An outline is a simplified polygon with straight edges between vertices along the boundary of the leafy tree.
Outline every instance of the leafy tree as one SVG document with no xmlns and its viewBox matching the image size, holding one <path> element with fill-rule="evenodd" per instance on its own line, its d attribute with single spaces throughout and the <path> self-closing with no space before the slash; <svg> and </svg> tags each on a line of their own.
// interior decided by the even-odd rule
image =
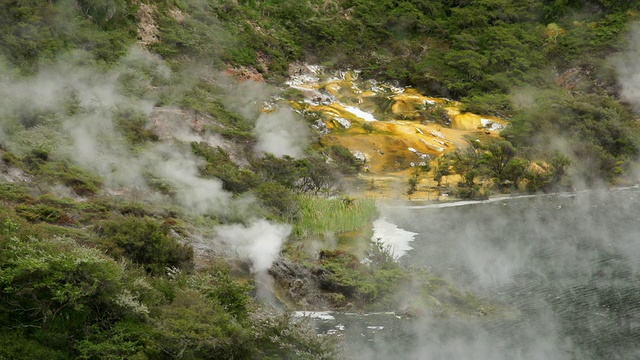
<svg viewBox="0 0 640 360">
<path fill-rule="evenodd" d="M 483 152 L 478 142 L 470 141 L 468 147 L 463 150 L 457 150 L 449 155 L 452 167 L 457 174 L 463 177 L 465 185 L 469 187 L 473 187 L 475 178 L 480 175 L 480 162 Z"/>
<path fill-rule="evenodd" d="M 329 192 L 335 189 L 339 182 L 334 170 L 322 156 L 315 156 L 304 160 L 300 179 L 296 185 L 296 189 L 302 192 L 316 195 Z"/>
<path fill-rule="evenodd" d="M 419 182 L 419 178 L 417 174 L 415 174 L 408 178 L 407 192 L 407 196 L 408 194 L 409 196 L 413 194 L 417 191 L 417 187 Z"/>
<path fill-rule="evenodd" d="M 481 162 L 487 169 L 490 175 L 497 178 L 500 182 L 506 180 L 506 171 L 509 167 L 510 164 L 514 159 L 516 155 L 516 149 L 508 141 L 502 140 L 492 142 L 486 145 L 484 154 L 483 154 Z"/>
<path fill-rule="evenodd" d="M 434 168 L 434 179 L 437 183 L 437 185 L 439 188 L 442 184 L 442 180 L 443 176 L 450 175 L 450 169 L 451 165 L 449 156 L 441 156 L 436 159 L 436 164 Z"/>
<path fill-rule="evenodd" d="M 525 159 L 519 158 L 514 158 L 506 166 L 503 172 L 504 179 L 511 182 L 515 188 L 518 188 L 521 181 L 526 175 L 526 171 L 529 164 Z"/>
<path fill-rule="evenodd" d="M 288 188 L 294 188 L 301 177 L 304 171 L 306 164 L 304 160 L 298 160 L 286 155 L 280 158 L 277 157 L 272 154 L 266 154 L 263 157 L 252 159 L 252 168 L 263 177 L 265 181 L 271 181 L 276 182 Z"/>
</svg>

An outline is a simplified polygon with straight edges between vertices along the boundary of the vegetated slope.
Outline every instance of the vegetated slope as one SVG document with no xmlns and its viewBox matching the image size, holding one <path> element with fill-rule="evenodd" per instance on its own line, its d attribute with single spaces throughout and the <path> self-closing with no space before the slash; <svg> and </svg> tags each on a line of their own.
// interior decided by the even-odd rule
<svg viewBox="0 0 640 360">
<path fill-rule="evenodd" d="M 278 84 L 288 75 L 289 63 L 302 60 L 338 69 L 350 67 L 361 70 L 363 78 L 394 81 L 413 86 L 428 96 L 440 96 L 463 100 L 465 110 L 511 118 L 514 125 L 505 136 L 518 149 L 527 148 L 526 157 L 548 163 L 556 151 L 568 156 L 581 176 L 587 176 L 588 182 L 611 179 L 625 173 L 638 151 L 637 125 L 629 108 L 619 104 L 620 87 L 615 78 L 624 75 L 610 56 L 635 45 L 626 35 L 640 12 L 636 3 L 587 0 L 565 2 L 537 0 L 501 1 L 401 1 L 212 1 L 207 3 L 162 1 L 142 5 L 122 0 L 103 4 L 89 1 L 46 4 L 18 1 L 4 7 L 4 56 L 24 72 L 31 72 L 45 59 L 52 59 L 62 51 L 79 48 L 89 51 L 93 59 L 111 63 L 124 54 L 136 39 L 169 62 L 174 70 L 202 71 L 195 80 L 202 101 L 204 68 L 233 66 L 231 71 L 245 78 L 266 79 Z M 180 103 L 170 94 L 163 94 L 162 101 Z"/>
<path fill-rule="evenodd" d="M 358 1 L 240 2 L 236 4 L 212 7 L 227 24 L 238 24 L 237 33 L 253 56 L 240 58 L 238 51 L 227 55 L 229 60 L 267 72 L 278 73 L 287 61 L 301 59 L 338 68 L 350 67 L 361 70 L 364 79 L 391 80 L 416 87 L 425 94 L 463 100 L 465 110 L 511 118 L 514 124 L 505 136 L 517 149 L 527 148 L 526 157 L 548 163 L 557 151 L 570 158 L 576 171 L 590 183 L 602 179 L 609 180 L 625 172 L 638 153 L 638 128 L 630 109 L 619 103 L 619 88 L 616 79 L 620 74 L 620 67 L 610 60 L 611 55 L 636 45 L 625 35 L 638 16 L 638 4 L 634 2 L 574 1 L 569 2 L 524 0 L 523 1 L 487 1 Z"/>
<path fill-rule="evenodd" d="M 304 142 L 312 137 L 302 122 L 285 109 L 261 114 L 262 102 L 271 98 L 274 89 L 255 83 L 238 84 L 219 73 L 224 70 L 236 76 L 279 83 L 287 76 L 290 62 L 307 60 L 336 68 L 361 68 L 364 77 L 394 80 L 413 85 L 427 95 L 443 95 L 463 100 L 469 110 L 513 118 L 509 140 L 518 147 L 531 146 L 523 155 L 542 160 L 552 142 L 529 142 L 535 135 L 567 129 L 567 155 L 591 154 L 594 165 L 583 169 L 597 178 L 619 174 L 638 152 L 631 110 L 618 102 L 613 74 L 603 67 L 605 55 L 623 48 L 623 35 L 636 15 L 633 6 L 607 2 L 495 1 L 460 2 L 384 1 L 155 1 L 57 1 L 13 0 L 0 4 L 1 96 L 0 125 L 1 165 L 0 202 L 0 358 L 239 358 L 334 357 L 328 338 L 321 339 L 291 323 L 288 317 L 268 314 L 249 297 L 250 276 L 263 273 L 282 247 L 304 271 L 313 271 L 324 292 L 316 305 L 393 306 L 395 286 L 422 284 L 424 291 L 415 303 L 451 301 L 459 306 L 441 312 L 475 313 L 480 302 L 453 289 L 440 279 L 413 276 L 374 246 L 369 253 L 375 261 L 362 265 L 352 254 L 331 250 L 318 259 L 307 254 L 305 237 L 323 240 L 327 233 L 363 230 L 375 214 L 374 203 L 347 198 L 330 200 L 317 195 L 333 194 L 341 182 L 339 174 L 353 174 L 354 158 L 343 149 Z M 309 301 L 295 287 L 295 276 L 277 279 L 298 305 Z M 474 163 L 464 160 L 459 170 L 473 186 Z M 560 109 L 560 122 L 551 121 L 540 109 Z M 273 133 L 267 124 L 277 121 L 289 134 Z M 564 169 L 567 159 L 556 155 L 556 168 Z M 234 252 L 224 245 L 241 238 Z M 322 221 L 321 209 L 330 209 L 332 215 Z M 511 102 L 508 94 L 529 101 Z M 543 90 L 518 90 L 529 85 Z"/>
</svg>

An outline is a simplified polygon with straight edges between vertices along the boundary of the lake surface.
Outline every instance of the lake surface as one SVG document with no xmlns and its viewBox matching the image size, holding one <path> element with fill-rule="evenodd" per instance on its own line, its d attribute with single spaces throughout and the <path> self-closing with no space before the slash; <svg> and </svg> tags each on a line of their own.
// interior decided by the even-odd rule
<svg viewBox="0 0 640 360">
<path fill-rule="evenodd" d="M 350 356 L 357 359 L 640 359 L 640 188 L 629 188 L 606 191 L 504 199 L 468 204 L 403 205 L 383 207 L 381 211 L 386 220 L 405 230 L 417 233 L 409 251 L 399 261 L 422 266 L 447 279 L 459 287 L 506 306 L 509 310 L 506 316 L 480 316 L 472 318 L 450 318 L 400 319 L 392 314 L 372 314 L 365 316 L 350 314 L 332 314 L 336 319 L 319 321 L 321 331 L 342 333 Z"/>
</svg>

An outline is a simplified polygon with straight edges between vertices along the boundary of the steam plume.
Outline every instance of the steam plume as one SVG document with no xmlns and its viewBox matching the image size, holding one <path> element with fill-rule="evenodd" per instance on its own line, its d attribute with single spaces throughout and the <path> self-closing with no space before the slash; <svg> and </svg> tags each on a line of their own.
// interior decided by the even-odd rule
<svg viewBox="0 0 640 360">
<path fill-rule="evenodd" d="M 304 156 L 304 152 L 310 137 L 308 126 L 300 119 L 296 115 L 292 110 L 285 108 L 280 108 L 275 111 L 270 113 L 262 113 L 257 120 L 254 132 L 258 139 L 255 149 L 259 154 L 270 153 L 279 156 L 289 155 L 296 158 L 300 158 Z"/>
</svg>

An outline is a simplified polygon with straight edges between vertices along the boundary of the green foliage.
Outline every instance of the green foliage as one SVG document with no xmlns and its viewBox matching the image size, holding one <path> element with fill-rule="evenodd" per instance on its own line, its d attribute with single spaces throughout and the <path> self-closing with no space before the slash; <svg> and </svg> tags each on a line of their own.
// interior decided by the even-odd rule
<svg viewBox="0 0 640 360">
<path fill-rule="evenodd" d="M 300 196 L 301 215 L 300 220 L 294 225 L 294 233 L 296 237 L 303 237 L 313 235 L 321 235 L 332 232 L 334 233 L 345 232 L 360 229 L 369 223 L 378 213 L 374 200 L 370 199 L 362 199 L 354 201 L 345 201 L 342 199 L 329 199 L 307 196 Z"/>
<path fill-rule="evenodd" d="M 485 147 L 486 151 L 482 156 L 482 163 L 487 169 L 490 176 L 495 177 L 501 182 L 508 180 L 515 180 L 513 179 L 507 179 L 507 175 L 510 174 L 506 169 L 511 169 L 510 163 L 515 159 L 516 151 L 512 144 L 507 141 L 501 140 L 490 143 Z"/>
<path fill-rule="evenodd" d="M 261 202 L 264 205 L 271 209 L 277 215 L 289 221 L 294 221 L 299 218 L 300 206 L 298 202 L 298 198 L 292 190 L 279 183 L 268 181 L 261 184 L 253 190 L 256 196 Z"/>
<path fill-rule="evenodd" d="M 98 250 L 80 246 L 70 239 L 53 237 L 46 240 L 16 236 L 0 240 L 0 359 L 42 358 L 53 359 L 81 358 L 90 359 L 158 359 L 181 356 L 196 359 L 250 359 L 274 356 L 278 358 L 333 358 L 334 351 L 329 338 L 319 339 L 313 331 L 293 323 L 288 316 L 274 315 L 256 307 L 249 295 L 250 286 L 232 277 L 225 264 L 217 264 L 203 274 L 189 275 L 174 270 L 169 277 L 151 279 L 135 268 L 126 268 L 125 262 L 118 263 Z M 282 341 L 272 344 L 272 336 L 282 337 Z"/>
<path fill-rule="evenodd" d="M 437 104 L 426 104 L 424 108 L 419 110 L 420 114 L 420 117 L 423 122 L 434 122 L 446 126 L 450 126 L 452 121 L 445 107 Z"/>
<path fill-rule="evenodd" d="M 503 132 L 503 136 L 518 148 L 531 147 L 551 159 L 554 151 L 571 151 L 566 155 L 571 155 L 575 160 L 575 168 L 588 180 L 609 179 L 620 171 L 620 164 L 624 164 L 638 155 L 640 148 L 640 133 L 629 111 L 609 96 L 597 94 L 569 94 L 556 91 L 537 94 L 534 105 L 521 111 L 513 118 L 511 126 Z M 566 147 L 555 147 L 559 136 L 563 136 Z"/>
<path fill-rule="evenodd" d="M 130 111 L 121 111 L 114 118 L 114 122 L 117 128 L 124 136 L 130 144 L 135 145 L 141 144 L 147 141 L 155 141 L 160 140 L 158 136 L 150 127 L 147 117 L 143 114 Z"/>
<path fill-rule="evenodd" d="M 41 177 L 46 180 L 53 182 L 58 182 L 73 189 L 78 195 L 85 196 L 92 195 L 98 192 L 102 184 L 102 180 L 96 176 L 76 165 L 64 160 L 59 161 L 48 161 L 34 171 L 36 175 Z"/>
<path fill-rule="evenodd" d="M 303 160 L 297 160 L 289 156 L 277 157 L 271 154 L 265 154 L 264 157 L 252 159 L 252 168 L 263 177 L 265 181 L 271 181 L 276 182 L 288 188 L 294 189 L 298 181 L 303 175 L 307 163 Z"/>
<path fill-rule="evenodd" d="M 202 294 L 194 290 L 185 289 L 177 292 L 175 297 L 171 303 L 158 307 L 156 317 L 156 343 L 160 350 L 173 358 L 185 357 L 194 359 L 203 358 L 229 359 L 248 358 L 252 349 L 249 345 L 251 332 L 233 319 L 230 313 L 224 312 L 220 306 L 207 300 Z"/>
<path fill-rule="evenodd" d="M 313 195 L 328 194 L 336 190 L 339 185 L 338 175 L 335 167 L 328 163 L 323 156 L 312 156 L 300 161 L 300 177 L 294 187 L 300 192 Z"/>
<path fill-rule="evenodd" d="M 27 172 L 34 176 L 39 180 L 52 184 L 59 183 L 69 187 L 75 191 L 78 195 L 85 196 L 93 195 L 98 192 L 103 183 L 100 178 L 84 169 L 66 160 L 56 160 L 49 157 L 48 151 L 38 149 L 34 149 L 22 159 L 21 163 Z"/>
<path fill-rule="evenodd" d="M 232 277 L 229 266 L 222 261 L 216 261 L 212 267 L 204 273 L 194 277 L 192 281 L 192 286 L 203 294 L 208 299 L 215 302 L 221 306 L 229 313 L 237 319 L 242 320 L 246 320 L 251 310 L 251 299 L 248 294 L 252 290 L 251 286 Z"/>
<path fill-rule="evenodd" d="M 406 192 L 409 196 L 413 194 L 417 191 L 417 189 L 419 182 L 419 177 L 418 173 L 413 174 L 415 175 L 410 176 L 408 181 L 407 184 L 407 192 Z"/>
<path fill-rule="evenodd" d="M 73 2 L 64 1 L 56 2 L 45 2 L 30 0 L 16 0 L 0 4 L 0 16 L 3 20 L 0 24 L 0 50 L 4 57 L 27 73 L 33 71 L 38 63 L 52 59 L 61 53 L 75 48 L 88 50 L 95 58 L 112 62 L 125 53 L 127 49 L 136 39 L 134 15 L 136 8 L 132 3 L 121 0 L 104 1 L 82 0 L 79 7 Z"/>
<path fill-rule="evenodd" d="M 210 129 L 218 133 L 227 138 L 243 143 L 252 141 L 253 137 L 251 133 L 253 129 L 253 123 L 247 119 L 229 110 L 225 105 L 221 89 L 210 83 L 200 81 L 174 103 L 169 104 L 193 110 L 197 113 L 201 113 L 212 117 L 219 125 L 215 126 Z"/>
<path fill-rule="evenodd" d="M 359 160 L 353 155 L 349 149 L 341 145 L 332 145 L 327 148 L 327 152 L 330 158 L 334 160 L 337 164 L 340 172 L 346 175 L 351 175 L 355 174 L 360 171 L 363 165 L 363 161 Z"/>
<path fill-rule="evenodd" d="M 320 284 L 326 290 L 342 294 L 348 299 L 357 301 L 364 305 L 374 303 L 390 305 L 394 299 L 384 298 L 394 294 L 398 289 L 408 278 L 408 274 L 395 261 L 389 249 L 385 249 L 381 243 L 373 242 L 368 257 L 368 262 L 363 264 L 353 255 L 341 251 L 321 250 L 319 264 L 331 274 Z"/>
<path fill-rule="evenodd" d="M 28 201 L 32 198 L 27 189 L 24 185 L 19 184 L 15 183 L 0 183 L 0 200 L 6 201 L 17 202 L 24 202 Z"/>
<path fill-rule="evenodd" d="M 198 143 L 191 143 L 192 150 L 197 156 L 201 156 L 206 160 L 206 164 L 200 169 L 201 175 L 208 177 L 214 177 L 222 180 L 224 189 L 235 193 L 243 193 L 255 187 L 259 184 L 259 180 L 255 173 L 248 169 L 240 167 L 233 162 L 227 152 L 220 147 L 214 148 L 205 143 Z"/>
<path fill-rule="evenodd" d="M 336 338 L 329 336 L 318 336 L 312 323 L 293 318 L 290 314 L 276 315 L 261 311 L 252 313 L 252 323 L 254 327 L 255 345 L 258 350 L 255 357 L 265 359 L 303 359 L 307 360 L 324 359 L 341 359 Z"/>
<path fill-rule="evenodd" d="M 128 5 L 126 0 L 109 0 L 105 1 L 89 0 L 79 0 L 78 2 L 80 9 L 84 14 L 103 28 L 116 25 L 119 19 L 128 16 L 127 12 L 132 10 L 127 9 Z"/>
<path fill-rule="evenodd" d="M 152 337 L 155 331 L 152 325 L 141 322 L 130 320 L 122 320 L 107 328 L 94 327 L 87 331 L 88 335 L 77 343 L 76 348 L 80 359 L 140 359 L 157 358 L 161 357 L 160 349 L 151 347 L 156 346 Z"/>
<path fill-rule="evenodd" d="M 179 243 L 170 233 L 170 226 L 148 217 L 141 218 L 133 216 L 122 216 L 107 220 L 96 223 L 95 230 L 101 238 L 101 243 L 113 257 L 118 258 L 126 257 L 143 266 L 151 274 L 165 274 L 168 268 L 174 267 L 189 270 L 193 267 L 193 250 L 190 246 Z"/>
<path fill-rule="evenodd" d="M 18 204 L 15 208 L 17 214 L 18 214 L 27 220 L 32 222 L 41 221 L 52 223 L 65 223 L 70 221 L 70 220 L 64 211 L 60 209 L 42 204 L 31 205 L 25 204 Z"/>
<path fill-rule="evenodd" d="M 23 329 L 32 326 L 44 328 L 62 326 L 57 330 L 72 333 L 77 330 L 77 326 L 91 317 L 99 315 L 106 316 L 115 309 L 113 304 L 109 305 L 109 297 L 118 291 L 118 282 L 122 274 L 115 262 L 96 250 L 77 246 L 72 240 L 61 238 L 54 238 L 44 241 L 33 238 L 19 239 L 14 237 L 6 241 L 0 250 L 0 296 L 2 300 L 0 307 L 0 326 L 16 326 Z M 65 344 L 59 344 L 63 350 Z"/>
<path fill-rule="evenodd" d="M 479 143 L 475 141 L 470 141 L 467 148 L 463 150 L 458 150 L 446 156 L 450 158 L 451 165 L 455 172 L 464 178 L 464 184 L 468 187 L 473 187 L 475 178 L 480 175 L 480 162 L 482 155 L 482 150 Z"/>
<path fill-rule="evenodd" d="M 509 117 L 513 112 L 511 101 L 506 94 L 496 93 L 492 93 L 488 94 L 478 94 L 467 98 L 463 98 L 462 101 L 461 111 L 505 117 Z"/>
<path fill-rule="evenodd" d="M 461 195 L 482 196 L 487 192 L 479 186 L 495 179 L 499 187 L 526 185 L 531 192 L 564 186 L 569 169 L 595 180 L 620 175 L 639 154 L 639 133 L 632 114 L 616 100 L 613 75 L 599 70 L 606 55 L 621 48 L 636 3 L 610 0 L 422 1 L 417 0 L 273 1 L 163 1 L 153 3 L 160 41 L 148 47 L 167 61 L 179 75 L 166 79 L 127 63 L 119 79 L 124 96 L 153 99 L 159 92 L 161 105 L 181 108 L 211 120 L 206 127 L 250 150 L 253 122 L 227 109 L 223 92 L 210 77 L 186 76 L 197 62 L 204 69 L 251 65 L 271 80 L 286 75 L 289 62 L 304 60 L 340 68 L 363 68 L 363 76 L 396 80 L 436 94 L 465 99 L 463 110 L 514 118 L 504 134 L 508 141 L 475 146 L 438 160 L 433 172 L 438 184 L 452 169 L 464 177 Z M 0 182 L 0 358 L 304 358 L 333 358 L 328 338 L 320 339 L 287 317 L 263 314 L 250 299 L 248 283 L 236 280 L 223 265 L 193 276 L 193 250 L 179 242 L 173 231 L 179 211 L 94 198 L 83 203 L 39 194 L 41 183 L 66 185 L 82 196 L 97 195 L 103 183 L 98 177 L 65 160 L 54 157 L 58 136 L 43 126 L 60 120 L 58 115 L 35 109 L 4 119 L 9 136 L 18 135 L 31 151 L 21 158 L 2 150 L 3 168 L 21 168 L 36 179 L 36 187 Z M 310 196 L 332 192 L 340 185 L 336 173 L 355 174 L 361 165 L 344 147 L 326 147 L 326 155 L 299 160 L 286 157 L 250 158 L 248 166 L 239 166 L 225 150 L 193 142 L 192 151 L 205 160 L 201 175 L 221 179 L 226 190 L 239 194 L 250 191 L 280 219 L 294 222 L 297 238 L 364 229 L 377 214 L 373 200 L 327 199 Z M 71 50 L 88 55 L 81 60 L 110 68 L 136 42 L 138 1 L 124 0 L 35 1 L 13 0 L 0 4 L 0 58 L 26 75 Z M 472 305 L 470 298 L 435 278 L 414 280 L 394 261 L 388 250 L 375 243 L 365 264 L 345 253 L 326 251 L 318 264 L 327 271 L 327 284 L 339 297 L 388 304 L 399 286 L 415 280 L 423 289 L 424 298 Z M 142 113 L 116 112 L 116 127 L 134 147 L 157 139 Z M 544 88 L 529 108 L 516 108 L 506 96 L 524 85 Z M 582 79 L 572 92 L 555 88 L 552 82 L 567 70 L 578 71 Z M 422 121 L 451 122 L 443 106 L 419 108 Z M 79 101 L 70 99 L 64 116 L 78 114 Z M 77 245 L 77 241 L 106 249 L 119 263 L 97 250 Z M 148 178 L 157 190 L 170 194 L 174 189 Z M 372 106 L 386 109 L 391 101 L 382 99 Z M 553 36 L 546 35 L 550 21 L 557 27 Z M 418 177 L 411 177 L 408 190 L 417 188 Z M 558 135 L 567 140 L 556 149 Z M 126 265 L 129 259 L 145 270 Z M 96 236 L 84 225 L 95 225 Z M 301 96 L 290 90 L 288 97 Z"/>
<path fill-rule="evenodd" d="M 437 157 L 433 173 L 434 173 L 434 179 L 437 183 L 437 186 L 441 186 L 443 177 L 451 174 L 450 170 L 451 166 L 450 159 L 448 156 Z"/>
<path fill-rule="evenodd" d="M 157 20 L 160 31 L 160 42 L 152 44 L 151 48 L 163 57 L 176 59 L 185 56 L 198 60 L 206 61 L 210 63 L 217 63 L 222 51 L 230 46 L 232 41 L 222 27 L 218 19 L 213 14 L 212 10 L 213 3 L 198 3 L 190 1 L 180 2 L 176 7 L 172 1 L 164 1 L 159 4 L 160 10 L 157 14 Z"/>
<path fill-rule="evenodd" d="M 34 340 L 28 339 L 25 335 L 23 331 L 8 330 L 4 331 L 0 330 L 0 360 L 37 359 L 44 359 L 59 360 L 70 359 L 66 351 L 53 349 Z"/>
</svg>

